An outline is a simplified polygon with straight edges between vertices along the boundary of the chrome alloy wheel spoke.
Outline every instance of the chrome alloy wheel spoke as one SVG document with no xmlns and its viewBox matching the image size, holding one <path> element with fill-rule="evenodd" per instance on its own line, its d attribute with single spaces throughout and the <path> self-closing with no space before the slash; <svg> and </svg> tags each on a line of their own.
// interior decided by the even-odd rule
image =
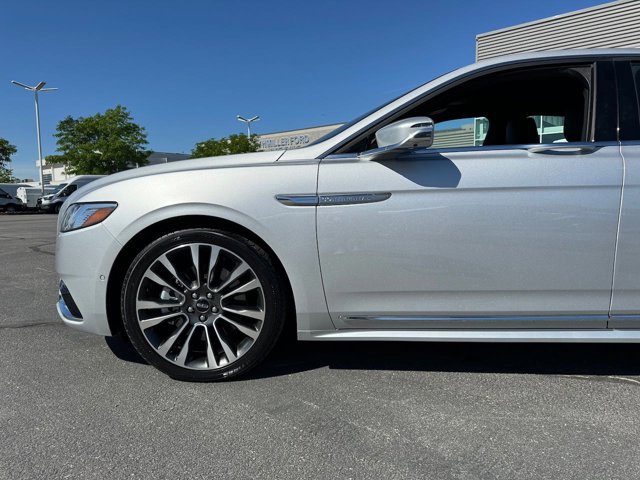
<svg viewBox="0 0 640 480">
<path fill-rule="evenodd" d="M 185 289 L 190 289 L 190 287 L 184 279 L 180 276 L 171 262 L 165 254 L 158 258 L 157 262 L 161 263 L 173 276 L 183 287 Z"/>
<path fill-rule="evenodd" d="M 209 288 L 213 290 L 213 288 L 211 284 L 212 278 L 213 273 L 220 255 L 220 248 L 215 246 L 211 246 L 210 256 L 208 268 L 207 273 L 207 281 Z"/>
<path fill-rule="evenodd" d="M 224 337 L 220 332 L 216 324 L 214 322 L 214 330 L 216 334 L 217 338 L 221 345 L 229 364 L 237 359 L 237 355 L 231 348 L 227 341 Z"/>
<path fill-rule="evenodd" d="M 239 323 L 226 317 L 221 315 L 219 319 L 227 322 L 232 325 L 245 335 L 249 337 L 254 340 L 258 337 L 259 331 L 254 330 Z"/>
<path fill-rule="evenodd" d="M 148 269 L 143 278 L 147 278 L 159 285 L 167 288 L 171 290 L 177 294 L 183 301 L 184 299 L 183 293 L 174 286 L 171 285 L 160 277 L 157 274 Z"/>
<path fill-rule="evenodd" d="M 185 321 L 182 326 L 176 329 L 173 334 L 157 347 L 157 351 L 161 356 L 165 357 L 171 348 L 175 345 L 178 338 L 189 325 L 190 327 L 190 321 Z"/>
<path fill-rule="evenodd" d="M 250 268 L 243 260 L 229 275 L 228 277 L 222 284 L 215 288 L 214 292 L 219 292 L 229 285 L 237 279 L 242 275 L 250 270 Z"/>
<path fill-rule="evenodd" d="M 147 318 L 139 321 L 143 330 L 154 327 L 162 323 L 167 320 L 176 318 L 180 317 L 185 318 L 185 316 L 178 312 L 174 312 L 169 314 L 155 317 Z"/>
<path fill-rule="evenodd" d="M 264 291 L 262 285 L 252 267 L 235 253 L 220 246 L 206 243 L 196 242 L 180 245 L 162 253 L 150 264 L 139 282 L 135 308 L 141 332 L 151 347 L 164 359 L 180 367 L 193 370 L 214 370 L 225 367 L 236 361 L 248 351 L 258 338 L 266 317 Z"/>
<path fill-rule="evenodd" d="M 260 310 L 239 309 L 235 309 L 227 307 L 223 305 L 221 307 L 224 312 L 228 312 L 239 316 L 248 317 L 257 320 L 264 321 L 264 311 Z"/>
<path fill-rule="evenodd" d="M 200 246 L 199 244 L 191 244 L 190 247 L 193 264 L 195 268 L 196 276 L 196 289 L 200 288 L 201 283 L 200 282 L 199 256 L 199 252 Z"/>
<path fill-rule="evenodd" d="M 205 328 L 203 324 L 195 324 L 191 328 L 191 330 L 188 335 L 182 347 L 180 352 L 176 358 L 175 362 L 182 366 L 186 366 L 186 360 L 189 353 L 189 349 L 191 340 L 195 331 L 199 329 L 200 325 Z"/>
<path fill-rule="evenodd" d="M 153 309 L 157 309 L 175 307 L 182 305 L 182 301 L 165 301 L 160 299 L 158 300 L 138 300 L 136 307 L 139 310 Z"/>
<path fill-rule="evenodd" d="M 207 344 L 207 348 L 206 352 L 207 358 L 207 364 L 209 369 L 220 367 L 215 357 L 214 353 L 211 339 L 209 329 L 205 327 L 205 333 Z"/>
<path fill-rule="evenodd" d="M 262 288 L 259 282 L 255 277 L 253 279 L 228 293 L 221 296 L 221 300 L 232 297 L 241 293 L 245 293 L 258 288 Z"/>
</svg>

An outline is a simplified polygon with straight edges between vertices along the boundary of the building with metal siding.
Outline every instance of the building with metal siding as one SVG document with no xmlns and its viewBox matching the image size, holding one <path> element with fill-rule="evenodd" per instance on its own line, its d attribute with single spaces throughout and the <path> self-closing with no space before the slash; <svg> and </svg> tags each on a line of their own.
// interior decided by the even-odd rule
<svg viewBox="0 0 640 480">
<path fill-rule="evenodd" d="M 433 147 L 436 148 L 446 148 L 460 146 L 474 146 L 474 124 L 466 124 L 459 127 L 441 130 L 437 130 L 434 136 Z"/>
<path fill-rule="evenodd" d="M 640 47 L 640 0 L 621 0 L 599 5 L 589 8 L 481 34 L 476 36 L 476 61 L 508 54 L 535 51 L 584 48 Z"/>
</svg>

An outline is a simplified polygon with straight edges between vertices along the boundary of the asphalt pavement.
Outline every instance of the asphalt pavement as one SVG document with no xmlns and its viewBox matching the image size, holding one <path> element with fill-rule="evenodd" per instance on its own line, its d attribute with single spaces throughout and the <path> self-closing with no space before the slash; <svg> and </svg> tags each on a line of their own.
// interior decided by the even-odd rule
<svg viewBox="0 0 640 480">
<path fill-rule="evenodd" d="M 226 383 L 198 384 L 173 381 L 143 362 L 125 343 L 77 332 L 64 326 L 56 314 L 57 279 L 54 269 L 55 215 L 0 215 L 0 479 L 126 478 L 323 479 L 626 479 L 640 479 L 640 345 L 543 345 L 391 343 L 296 343 L 273 353 L 249 378 Z"/>
</svg>

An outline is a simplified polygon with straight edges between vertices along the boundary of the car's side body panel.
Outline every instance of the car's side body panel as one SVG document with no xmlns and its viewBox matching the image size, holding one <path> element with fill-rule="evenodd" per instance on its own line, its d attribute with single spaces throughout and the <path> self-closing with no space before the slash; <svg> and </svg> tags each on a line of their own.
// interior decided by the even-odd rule
<svg viewBox="0 0 640 480">
<path fill-rule="evenodd" d="M 389 200 L 363 205 L 321 206 L 318 210 L 318 242 L 327 300 L 336 325 L 345 328 L 547 328 L 552 327 L 605 328 L 609 306 L 622 177 L 622 164 L 617 145 L 602 145 L 586 155 L 559 145 L 535 154 L 524 148 L 447 150 L 431 151 L 392 161 L 324 160 L 320 166 L 319 193 L 390 192 Z"/>
<path fill-rule="evenodd" d="M 640 328 L 640 146 L 634 142 L 625 142 L 621 148 L 625 166 L 624 189 L 620 219 L 619 236 L 616 258 L 614 289 L 612 297 L 610 326 L 616 328 Z"/>
<path fill-rule="evenodd" d="M 620 59 L 615 62 L 619 113 L 618 131 L 621 142 L 621 152 L 624 163 L 624 183 L 622 199 L 611 308 L 611 318 L 608 326 L 615 328 L 640 328 L 640 115 L 638 100 L 638 90 L 640 86 L 640 57 L 633 57 L 626 59 Z"/>
</svg>

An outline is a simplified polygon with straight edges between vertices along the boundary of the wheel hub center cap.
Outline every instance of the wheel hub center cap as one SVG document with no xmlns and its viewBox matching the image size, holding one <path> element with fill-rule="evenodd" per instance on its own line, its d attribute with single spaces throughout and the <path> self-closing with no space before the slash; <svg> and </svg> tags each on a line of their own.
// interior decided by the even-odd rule
<svg viewBox="0 0 640 480">
<path fill-rule="evenodd" d="M 199 312 L 203 313 L 208 311 L 210 307 L 209 301 L 205 299 L 201 298 L 195 304 L 196 308 Z"/>
</svg>

